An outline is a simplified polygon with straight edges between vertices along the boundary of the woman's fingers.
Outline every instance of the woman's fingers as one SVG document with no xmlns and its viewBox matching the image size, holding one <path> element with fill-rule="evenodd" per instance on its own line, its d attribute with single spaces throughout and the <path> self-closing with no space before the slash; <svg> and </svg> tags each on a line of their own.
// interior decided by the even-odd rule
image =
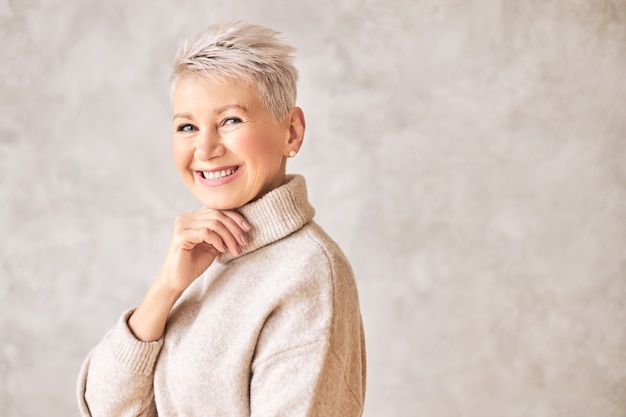
<svg viewBox="0 0 626 417">
<path fill-rule="evenodd" d="M 232 235 L 240 246 L 245 246 L 247 243 L 246 233 L 250 230 L 251 227 L 239 213 L 232 211 L 215 211 L 207 209 L 198 212 L 196 227 L 202 227 L 205 221 L 210 229 L 217 221 L 227 229 L 225 230 L 218 226 L 220 231 L 226 232 L 226 230 Z M 218 234 L 222 237 L 222 232 Z"/>
<path fill-rule="evenodd" d="M 220 253 L 230 252 L 235 257 L 242 255 L 241 247 L 248 243 L 245 234 L 250 228 L 241 215 L 233 211 L 227 211 L 223 212 L 206 209 L 179 215 L 175 221 L 173 234 L 168 253 L 160 274 L 166 285 L 179 291 L 183 291 L 214 262 L 216 256 Z"/>
<path fill-rule="evenodd" d="M 177 220 L 177 226 L 178 232 L 187 244 L 183 245 L 188 249 L 203 241 L 212 245 L 221 252 L 228 250 L 235 256 L 239 256 L 241 253 L 240 246 L 245 246 L 248 241 L 246 237 L 246 233 L 251 227 L 239 213 L 232 211 L 217 211 L 206 209 L 179 216 Z M 182 237 L 187 233 L 191 233 L 186 238 Z"/>
<path fill-rule="evenodd" d="M 229 219 L 223 223 L 229 230 L 237 240 L 237 241 L 240 246 L 244 246 L 249 242 L 246 235 L 249 230 L 251 230 L 251 227 L 242 215 L 234 211 L 224 211 L 220 213 L 227 218 Z"/>
<path fill-rule="evenodd" d="M 238 241 L 229 228 L 225 224 L 220 221 L 214 220 L 209 220 L 209 226 L 204 229 L 204 241 L 213 245 L 222 252 L 227 248 L 229 252 L 235 256 L 241 255 L 241 252 Z M 221 242 L 225 247 L 222 251 L 217 245 L 216 247 L 215 242 Z"/>
<path fill-rule="evenodd" d="M 225 252 L 228 250 L 227 246 L 219 235 L 212 230 L 208 228 L 191 229 L 194 235 L 194 241 L 195 245 L 200 245 L 204 243 L 210 245 L 220 252 Z"/>
<path fill-rule="evenodd" d="M 235 211 L 231 210 L 226 210 L 228 211 L 222 211 L 221 213 L 227 216 L 233 220 L 244 232 L 248 232 L 252 227 L 246 220 L 242 215 Z"/>
</svg>

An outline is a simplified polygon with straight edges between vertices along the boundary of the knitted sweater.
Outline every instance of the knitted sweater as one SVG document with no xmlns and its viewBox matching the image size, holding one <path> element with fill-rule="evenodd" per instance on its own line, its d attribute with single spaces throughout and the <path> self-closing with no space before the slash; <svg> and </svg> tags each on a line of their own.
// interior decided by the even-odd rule
<svg viewBox="0 0 626 417">
<path fill-rule="evenodd" d="M 78 389 L 79 407 L 83 416 L 104 417 L 135 416 L 187 417 L 200 416 L 302 416 L 339 417 L 361 416 L 365 392 L 365 345 L 357 292 L 351 267 L 339 248 L 313 220 L 314 210 L 308 201 L 304 177 L 288 175 L 288 183 L 238 210 L 253 226 L 242 256 L 236 258 L 227 253 L 221 254 L 213 265 L 186 290 L 171 311 L 164 336 L 159 341 L 145 342 L 135 339 L 126 324 L 133 310 L 128 310 L 87 357 L 81 370 Z"/>
</svg>

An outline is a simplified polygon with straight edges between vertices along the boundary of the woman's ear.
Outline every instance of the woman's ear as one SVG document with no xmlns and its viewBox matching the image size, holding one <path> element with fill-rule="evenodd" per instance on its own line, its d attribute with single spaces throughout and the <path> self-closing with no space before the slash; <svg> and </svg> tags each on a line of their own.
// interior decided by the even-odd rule
<svg viewBox="0 0 626 417">
<path fill-rule="evenodd" d="M 306 124 L 304 114 L 300 107 L 294 107 L 289 114 L 289 132 L 288 139 L 285 145 L 285 155 L 288 156 L 298 152 L 303 142 Z"/>
</svg>

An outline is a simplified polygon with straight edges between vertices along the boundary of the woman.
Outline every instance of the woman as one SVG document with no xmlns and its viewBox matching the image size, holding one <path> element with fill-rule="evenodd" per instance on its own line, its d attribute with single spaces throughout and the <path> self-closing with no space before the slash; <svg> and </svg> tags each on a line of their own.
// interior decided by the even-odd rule
<svg viewBox="0 0 626 417">
<path fill-rule="evenodd" d="M 276 31 L 242 22 L 211 27 L 194 39 L 184 43 L 176 56 L 172 78 L 173 146 L 174 161 L 188 189 L 206 208 L 178 216 L 164 264 L 139 307 L 127 311 L 84 362 L 79 381 L 79 405 L 83 416 L 343 416 L 361 416 L 365 390 L 365 349 L 357 292 L 350 264 L 337 246 L 312 219 L 315 211 L 308 201 L 304 177 L 285 174 L 286 158 L 295 156 L 302 145 L 305 123 L 302 109 L 295 107 L 297 72 L 292 63 L 292 48 L 278 39 Z"/>
</svg>

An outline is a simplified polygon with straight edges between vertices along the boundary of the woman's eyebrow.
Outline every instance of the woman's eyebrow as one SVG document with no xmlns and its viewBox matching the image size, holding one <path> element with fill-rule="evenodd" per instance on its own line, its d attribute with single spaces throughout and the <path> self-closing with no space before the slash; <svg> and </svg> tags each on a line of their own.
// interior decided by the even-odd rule
<svg viewBox="0 0 626 417">
<path fill-rule="evenodd" d="M 217 115 L 234 108 L 238 108 L 244 112 L 248 113 L 248 109 L 246 106 L 238 104 L 227 104 L 229 105 L 222 106 L 213 110 L 213 113 Z M 192 114 L 186 112 L 184 113 L 180 113 L 174 114 L 173 119 L 174 120 L 178 118 L 183 118 L 193 120 Z"/>
<path fill-rule="evenodd" d="M 174 114 L 173 119 L 174 120 L 178 118 L 194 119 L 193 118 L 193 116 L 189 113 L 176 113 L 178 114 Z"/>
<path fill-rule="evenodd" d="M 229 104 L 224 106 L 217 108 L 214 110 L 214 114 L 220 114 L 224 112 L 233 108 L 237 108 L 245 112 L 248 112 L 248 108 L 246 106 L 238 104 Z"/>
</svg>

